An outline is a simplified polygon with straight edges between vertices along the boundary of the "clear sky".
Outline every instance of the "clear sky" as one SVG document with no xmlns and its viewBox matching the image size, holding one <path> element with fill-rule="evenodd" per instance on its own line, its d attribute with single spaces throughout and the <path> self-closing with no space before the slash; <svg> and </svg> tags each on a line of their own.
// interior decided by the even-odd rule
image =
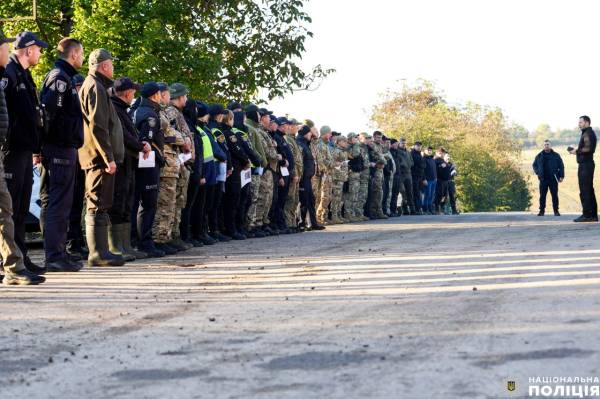
<svg viewBox="0 0 600 399">
<path fill-rule="evenodd" d="M 380 94 L 388 88 L 400 88 L 402 79 L 413 82 L 420 78 L 433 81 L 451 103 L 473 102 L 500 107 L 512 120 L 532 130 L 541 123 L 548 123 L 553 127 L 571 128 L 576 126 L 578 115 L 589 114 L 594 122 L 600 123 L 600 111 L 594 91 L 600 85 L 599 36 L 596 26 L 600 16 L 600 1 L 584 0 L 421 0 L 417 1 L 399 0 L 311 0 L 304 7 L 313 19 L 314 38 L 308 40 L 301 65 L 308 67 L 319 63 L 337 70 L 315 92 L 298 92 L 285 98 L 272 101 L 270 105 L 276 113 L 288 113 L 297 118 L 313 118 L 318 125 L 329 124 L 333 129 L 345 133 L 369 128 L 369 115 Z"/>
</svg>

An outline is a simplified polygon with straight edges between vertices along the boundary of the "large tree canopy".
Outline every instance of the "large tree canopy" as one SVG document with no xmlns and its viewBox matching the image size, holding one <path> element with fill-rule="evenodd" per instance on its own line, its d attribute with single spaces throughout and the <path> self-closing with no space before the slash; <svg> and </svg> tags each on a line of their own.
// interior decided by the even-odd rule
<svg viewBox="0 0 600 399">
<path fill-rule="evenodd" d="M 520 145 L 514 138 L 514 130 L 519 127 L 509 123 L 500 110 L 471 104 L 461 107 L 448 105 L 440 94 L 430 82 L 420 82 L 413 86 L 406 85 L 401 92 L 390 92 L 385 94 L 380 104 L 374 107 L 371 119 L 376 126 L 392 137 L 405 137 L 411 144 L 418 140 L 433 147 L 443 146 L 449 151 L 456 162 L 459 174 L 456 179 L 462 209 L 468 211 L 522 211 L 529 208 L 531 197 L 528 190 L 527 182 L 519 168 Z"/>
<path fill-rule="evenodd" d="M 194 97 L 222 102 L 228 99 L 249 100 L 266 100 L 298 90 L 310 90 L 315 88 L 323 78 L 333 71 L 318 65 L 308 72 L 297 66 L 304 50 L 305 40 L 313 34 L 306 28 L 312 19 L 303 10 L 304 0 L 45 0 L 38 3 L 38 19 L 34 21 L 6 22 L 3 27 L 6 33 L 14 35 L 23 28 L 37 32 L 53 46 L 64 36 L 80 38 L 88 52 L 97 47 L 107 48 L 119 59 L 115 63 L 115 73 L 140 81 L 153 80 L 171 82 L 179 81 L 188 85 Z M 0 1 L 0 17 L 6 18 L 32 14 L 32 0 Z M 56 54 L 52 49 L 44 54 L 43 65 L 34 69 L 35 78 L 39 79 L 47 70 Z M 267 98 L 259 98 L 259 91 Z"/>
</svg>

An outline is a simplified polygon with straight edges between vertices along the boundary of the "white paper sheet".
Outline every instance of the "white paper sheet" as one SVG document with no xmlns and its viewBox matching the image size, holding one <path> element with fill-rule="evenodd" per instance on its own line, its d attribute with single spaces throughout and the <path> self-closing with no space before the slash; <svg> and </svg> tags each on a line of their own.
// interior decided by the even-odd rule
<svg viewBox="0 0 600 399">
<path fill-rule="evenodd" d="M 261 176 L 262 176 L 264 172 L 264 168 L 262 167 L 257 167 L 255 170 L 258 175 Z"/>
<path fill-rule="evenodd" d="M 184 164 L 189 160 L 191 159 L 192 155 L 191 153 L 180 153 L 178 157 L 180 162 L 180 164 Z"/>
<path fill-rule="evenodd" d="M 288 167 L 281 167 L 280 170 L 282 177 L 289 176 L 289 172 L 287 168 Z"/>
<path fill-rule="evenodd" d="M 153 151 L 149 151 L 147 159 L 144 159 L 144 153 L 142 152 L 139 153 L 139 157 L 138 166 L 140 168 L 151 168 L 155 167 L 156 163 L 155 158 L 155 152 Z"/>
<path fill-rule="evenodd" d="M 217 177 L 217 181 L 221 182 L 225 182 L 226 181 L 227 169 L 227 163 L 225 162 L 220 162 L 219 165 L 219 169 Z"/>
<path fill-rule="evenodd" d="M 241 171 L 241 186 L 242 188 L 246 185 L 251 182 L 251 177 L 252 175 L 250 167 L 249 169 Z"/>
</svg>

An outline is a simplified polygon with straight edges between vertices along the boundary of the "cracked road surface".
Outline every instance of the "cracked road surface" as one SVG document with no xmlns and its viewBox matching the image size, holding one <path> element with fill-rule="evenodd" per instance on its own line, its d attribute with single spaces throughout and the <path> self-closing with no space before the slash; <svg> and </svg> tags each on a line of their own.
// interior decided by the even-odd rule
<svg viewBox="0 0 600 399">
<path fill-rule="evenodd" d="M 0 397 L 45 398 L 481 398 L 527 397 L 528 377 L 565 376 L 600 376 L 600 224 L 572 224 L 573 215 L 541 218 L 523 213 L 404 217 L 384 221 L 330 227 L 326 231 L 250 240 L 194 249 L 166 259 L 133 262 L 122 268 L 86 268 L 77 274 L 50 274 L 47 283 L 38 287 L 0 287 Z M 516 381 L 516 392 L 507 392 L 507 381 Z"/>
</svg>

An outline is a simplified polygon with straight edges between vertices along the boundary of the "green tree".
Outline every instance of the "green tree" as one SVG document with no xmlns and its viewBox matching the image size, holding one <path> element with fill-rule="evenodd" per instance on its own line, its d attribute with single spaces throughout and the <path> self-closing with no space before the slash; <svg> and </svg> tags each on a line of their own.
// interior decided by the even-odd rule
<svg viewBox="0 0 600 399">
<path fill-rule="evenodd" d="M 410 143 L 419 140 L 434 147 L 443 146 L 448 149 L 457 165 L 459 174 L 456 179 L 457 187 L 462 209 L 466 211 L 520 211 L 528 209 L 531 199 L 526 180 L 519 168 L 520 144 L 515 133 L 517 129 L 522 137 L 525 133 L 524 129 L 509 122 L 500 110 L 470 103 L 460 107 L 447 105 L 442 95 L 430 82 L 421 81 L 412 86 L 405 85 L 402 91 L 385 93 L 379 105 L 374 106 L 371 119 L 376 126 L 392 137 L 405 137 Z"/>
<path fill-rule="evenodd" d="M 53 45 L 66 35 L 80 38 L 88 51 L 100 47 L 108 48 L 118 59 L 115 64 L 115 72 L 139 81 L 153 80 L 171 82 L 179 81 L 188 85 L 193 96 L 207 100 L 223 102 L 232 98 L 244 101 L 255 101 L 271 99 L 298 90 L 312 90 L 320 84 L 321 80 L 334 71 L 317 65 L 310 71 L 304 71 L 298 66 L 306 39 L 313 34 L 306 26 L 312 22 L 310 16 L 303 11 L 304 0 L 146 0 L 45 0 L 38 5 L 38 19 L 34 21 L 4 23 L 3 29 L 12 35 L 23 29 L 39 32 L 42 38 Z M 0 18 L 31 14 L 31 0 L 13 0 L 0 3 Z M 39 81 L 51 64 L 55 56 L 54 49 L 45 54 L 42 65 L 34 69 L 35 78 Z M 258 98 L 259 91 L 265 94 L 266 98 Z"/>
</svg>

